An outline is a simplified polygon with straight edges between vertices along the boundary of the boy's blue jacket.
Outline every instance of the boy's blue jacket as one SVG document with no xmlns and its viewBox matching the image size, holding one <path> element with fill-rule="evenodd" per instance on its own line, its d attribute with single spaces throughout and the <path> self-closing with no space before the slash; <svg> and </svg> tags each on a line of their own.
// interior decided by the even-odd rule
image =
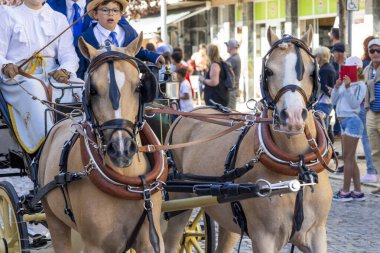
<svg viewBox="0 0 380 253">
<path fill-rule="evenodd" d="M 93 29 L 96 24 L 87 14 L 83 19 L 82 31 L 82 35 L 87 42 L 97 49 L 99 49 L 99 44 L 94 36 Z M 134 40 L 138 35 L 134 28 L 127 21 L 123 15 L 118 24 L 124 29 L 126 35 L 124 44 L 122 46 L 124 47 Z M 77 76 L 82 79 L 84 79 L 84 74 L 86 71 L 89 64 L 88 60 L 83 57 L 79 49 L 78 45 L 78 41 L 74 41 L 75 49 L 80 60 L 79 64 L 79 68 L 77 72 Z M 47 0 L 47 2 L 53 10 L 57 11 L 61 13 L 66 16 L 67 13 L 66 0 Z M 160 54 L 156 54 L 142 48 L 136 56 L 136 57 L 144 61 L 149 61 L 155 63 Z M 88 4 L 89 0 L 86 0 L 86 5 Z M 87 8 L 83 11 L 86 12 Z"/>
<path fill-rule="evenodd" d="M 136 38 L 138 37 L 136 30 L 125 20 L 123 23 L 121 19 L 118 24 L 119 25 L 120 25 L 125 32 L 125 39 L 123 45 L 121 45 L 121 47 L 125 47 L 130 43 Z M 143 61 L 148 61 L 154 63 L 156 63 L 157 60 L 160 55 L 156 53 L 152 52 L 149 51 L 143 48 L 142 47 L 136 56 L 136 58 L 137 58 Z M 96 38 L 94 34 L 94 30 L 95 24 L 94 24 L 85 32 L 81 35 L 85 40 L 88 43 L 94 47 L 94 48 L 99 49 L 100 45 Z M 82 60 L 81 58 L 80 64 L 83 60 L 84 62 L 84 66 L 79 67 L 81 71 L 78 76 L 78 77 L 83 79 L 85 72 L 87 69 L 89 65 L 89 61 L 86 59 L 81 55 Z"/>
</svg>

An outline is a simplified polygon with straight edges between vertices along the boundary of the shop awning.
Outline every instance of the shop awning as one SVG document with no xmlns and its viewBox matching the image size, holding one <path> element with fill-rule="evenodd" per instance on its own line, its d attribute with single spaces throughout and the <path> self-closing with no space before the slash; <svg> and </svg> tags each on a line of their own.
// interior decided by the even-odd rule
<svg viewBox="0 0 380 253">
<path fill-rule="evenodd" d="M 151 16 L 142 18 L 138 20 L 132 20 L 128 22 L 134 27 L 137 32 L 143 32 L 144 34 L 144 38 L 148 38 L 145 35 L 151 34 L 158 31 L 158 30 L 161 26 L 161 17 L 162 16 L 159 15 L 155 16 Z M 177 23 L 198 14 L 207 10 L 210 7 L 203 7 L 192 10 L 188 10 L 180 12 L 174 13 L 169 13 L 167 16 L 166 21 L 167 25 Z"/>
</svg>

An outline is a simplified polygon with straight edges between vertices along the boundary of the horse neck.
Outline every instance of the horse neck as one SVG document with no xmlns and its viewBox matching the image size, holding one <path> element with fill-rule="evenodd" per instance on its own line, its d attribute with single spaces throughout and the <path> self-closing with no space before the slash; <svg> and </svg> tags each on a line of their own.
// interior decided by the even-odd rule
<svg viewBox="0 0 380 253">
<path fill-rule="evenodd" d="M 306 138 L 305 134 L 300 134 L 292 136 L 288 136 L 283 133 L 282 133 L 275 131 L 271 128 L 271 133 L 273 140 L 279 148 L 289 153 L 294 154 L 304 154 L 308 152 L 310 147 Z M 311 110 L 310 112 L 309 110 L 308 117 L 305 123 L 309 128 L 311 134 L 314 139 L 316 136 L 316 130 L 314 121 L 313 116 Z"/>
</svg>

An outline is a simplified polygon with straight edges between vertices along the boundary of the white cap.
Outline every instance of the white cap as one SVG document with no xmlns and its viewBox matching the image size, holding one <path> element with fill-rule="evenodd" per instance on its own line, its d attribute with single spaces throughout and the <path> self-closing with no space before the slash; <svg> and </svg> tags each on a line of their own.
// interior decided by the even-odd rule
<svg viewBox="0 0 380 253">
<path fill-rule="evenodd" d="M 345 65 L 355 65 L 359 68 L 362 68 L 363 67 L 363 63 L 361 59 L 356 56 L 352 56 L 348 58 L 347 58 L 345 62 Z"/>
<path fill-rule="evenodd" d="M 368 44 L 368 48 L 369 48 L 374 45 L 376 45 L 380 46 L 380 39 L 374 38 L 376 39 L 372 39 Z"/>
</svg>

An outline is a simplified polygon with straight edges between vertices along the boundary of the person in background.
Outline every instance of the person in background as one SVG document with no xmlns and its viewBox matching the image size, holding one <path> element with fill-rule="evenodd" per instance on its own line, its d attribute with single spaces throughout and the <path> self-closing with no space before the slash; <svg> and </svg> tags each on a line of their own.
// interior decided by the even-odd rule
<svg viewBox="0 0 380 253">
<path fill-rule="evenodd" d="M 377 37 L 373 36 L 368 36 L 363 42 L 363 54 L 361 58 L 361 59 L 363 63 L 363 69 L 364 69 L 368 66 L 371 61 L 371 59 L 369 55 L 368 46 L 369 42 Z"/>
<path fill-rule="evenodd" d="M 202 44 L 199 45 L 199 50 L 192 55 L 191 57 L 191 61 L 192 61 L 194 66 L 195 66 L 193 74 L 195 75 L 204 76 L 208 70 L 207 61 L 206 46 L 207 45 L 202 43 Z M 202 99 L 204 90 L 204 86 L 202 83 L 198 83 L 199 87 L 200 96 Z"/>
<path fill-rule="evenodd" d="M 172 71 L 176 71 L 178 69 L 182 68 L 186 68 L 187 70 L 186 79 L 189 83 L 191 87 L 192 95 L 194 95 L 194 93 L 190 79 L 190 74 L 191 76 L 192 71 L 191 67 L 187 64 L 187 62 L 183 60 L 183 50 L 180 48 L 175 48 L 174 47 L 172 56 L 173 64 L 175 69 Z"/>
<path fill-rule="evenodd" d="M 205 94 L 205 101 L 206 105 L 213 105 L 212 101 L 220 104 L 224 106 L 227 106 L 229 102 L 229 91 L 224 85 L 220 85 L 219 82 L 222 77 L 223 80 L 225 74 L 221 69 L 221 60 L 222 60 L 220 56 L 218 47 L 213 44 L 208 44 L 206 52 L 207 56 L 210 63 L 210 69 L 207 73 L 205 77 L 200 75 L 199 82 L 205 85 L 204 96 Z"/>
<path fill-rule="evenodd" d="M 367 108 L 366 121 L 367 132 L 371 147 L 371 152 L 372 160 L 375 166 L 375 170 L 380 168 L 380 103 L 380 39 L 375 38 L 369 42 L 368 47 L 369 55 L 371 59 L 371 63 L 367 66 L 364 72 L 364 76 L 367 83 L 368 90 L 365 102 L 365 107 Z M 376 196 L 380 196 L 380 188 L 370 192 Z"/>
<path fill-rule="evenodd" d="M 154 44 L 152 43 L 147 43 L 145 47 L 146 49 L 147 50 L 151 52 L 156 52 L 156 49 Z"/>
<path fill-rule="evenodd" d="M 379 179 L 377 171 L 373 163 L 371 155 L 371 148 L 366 128 L 366 116 L 367 112 L 365 106 L 365 101 L 364 99 L 360 106 L 360 111 L 359 116 L 362 121 L 364 125 L 364 131 L 361 140 L 363 147 L 364 152 L 366 161 L 366 174 L 362 176 L 361 175 L 360 181 L 363 183 L 374 183 L 378 181 Z M 369 42 L 375 38 L 374 36 L 369 36 L 364 40 L 363 45 L 364 53 L 362 57 L 363 64 L 363 68 L 365 68 L 370 64 L 371 60 L 369 55 L 368 46 Z"/>
<path fill-rule="evenodd" d="M 357 57 L 349 57 L 346 62 L 347 65 L 356 65 L 359 81 L 353 83 L 348 76 L 344 76 L 343 80 L 339 79 L 337 80 L 331 96 L 332 102 L 336 107 L 337 114 L 341 127 L 344 165 L 344 173 L 343 188 L 334 194 L 333 200 L 343 202 L 355 200 L 360 201 L 366 200 L 363 192 L 361 192 L 360 177 L 360 172 L 356 162 L 356 157 L 355 155 L 358 142 L 362 135 L 364 128 L 363 124 L 359 117 L 360 108 L 360 104 L 364 98 L 366 93 L 366 87 L 362 77 L 362 61 Z M 354 190 L 350 192 L 351 179 L 354 184 Z"/>
<path fill-rule="evenodd" d="M 105 41 L 110 41 L 115 47 L 125 47 L 135 39 L 138 35 L 134 28 L 127 22 L 120 22 L 122 16 L 128 4 L 127 0 L 94 0 L 89 2 L 87 8 L 92 11 L 89 12 L 89 16 L 99 22 L 95 25 L 91 26 L 85 33 L 81 33 L 84 40 L 95 48 L 98 49 L 105 46 Z M 136 57 L 141 60 L 155 63 L 159 68 L 164 62 L 164 58 L 158 54 L 141 48 Z M 79 76 L 83 78 L 89 64 L 88 60 L 81 56 L 83 60 L 80 62 L 84 65 L 81 66 Z"/>
<path fill-rule="evenodd" d="M 335 43 L 331 51 L 333 56 L 332 59 L 333 59 L 332 64 L 333 65 L 336 72 L 336 80 L 339 78 L 340 66 L 344 64 L 346 58 L 345 51 L 345 45 L 342 43 L 338 42 L 336 43 Z M 336 109 L 334 106 L 335 116 L 335 123 L 333 127 L 334 136 L 337 137 L 341 135 L 341 128 L 339 120 L 337 120 L 337 116 Z M 343 173 L 344 169 L 344 165 L 342 165 L 335 171 L 338 173 Z M 343 143 L 342 146 L 342 151 L 344 154 L 343 147 Z"/>
<path fill-rule="evenodd" d="M 332 46 L 333 46 L 338 43 L 340 43 L 340 39 L 339 30 L 338 28 L 331 28 L 330 32 L 328 33 L 330 40 Z"/>
<path fill-rule="evenodd" d="M 175 66 L 172 62 L 172 55 L 173 51 L 171 46 L 167 44 L 162 44 L 156 48 L 156 53 L 157 53 L 163 57 L 164 61 L 164 63 L 159 71 L 159 79 L 162 80 L 166 80 L 170 77 L 170 73 L 175 73 Z M 172 77 L 174 76 L 173 74 Z"/>
<path fill-rule="evenodd" d="M 318 47 L 314 52 L 315 57 L 317 62 L 319 66 L 319 74 L 321 86 L 321 90 L 316 108 L 316 110 L 322 111 L 325 115 L 325 119 L 326 129 L 329 129 L 329 116 L 331 112 L 333 107 L 331 101 L 331 91 L 334 86 L 335 81 L 336 77 L 336 73 L 334 68 L 329 62 L 331 56 L 330 51 L 327 47 Z"/>
<path fill-rule="evenodd" d="M 234 86 L 229 92 L 229 102 L 228 107 L 233 108 L 231 109 L 236 110 L 236 106 L 237 98 L 239 90 L 239 83 L 241 71 L 241 61 L 240 56 L 238 52 L 239 46 L 240 46 L 237 40 L 231 38 L 228 42 L 224 42 L 227 47 L 227 51 L 230 55 L 230 56 L 226 61 L 231 64 L 234 74 Z"/>
<path fill-rule="evenodd" d="M 192 93 L 190 84 L 188 80 L 186 78 L 187 72 L 187 68 L 182 67 L 176 70 L 177 76 L 177 78 L 180 84 L 180 98 L 179 96 L 180 102 L 180 110 L 186 112 L 192 111 L 194 107 L 193 104 Z"/>
</svg>

